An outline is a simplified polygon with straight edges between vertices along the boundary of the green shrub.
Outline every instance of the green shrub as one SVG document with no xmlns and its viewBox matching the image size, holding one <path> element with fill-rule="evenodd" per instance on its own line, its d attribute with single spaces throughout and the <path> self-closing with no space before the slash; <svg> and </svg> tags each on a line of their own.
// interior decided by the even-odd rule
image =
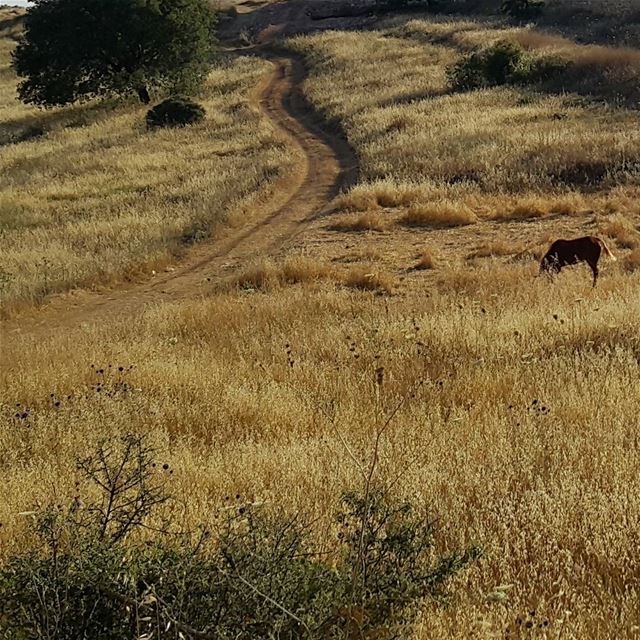
<svg viewBox="0 0 640 640">
<path fill-rule="evenodd" d="M 78 462 L 78 468 L 91 483 L 95 498 L 85 504 L 78 498 L 67 508 L 51 508 L 35 513 L 32 529 L 36 539 L 32 549 L 11 557 L 0 570 L 0 638 L 94 639 L 119 640 L 147 637 L 161 640 L 203 638 L 308 639 L 360 637 L 397 638 L 408 634 L 418 606 L 424 598 L 445 598 L 448 579 L 480 555 L 477 549 L 436 557 L 432 525 L 416 515 L 410 503 L 398 502 L 376 489 L 345 494 L 336 522 L 340 531 L 333 556 L 315 552 L 308 526 L 281 513 L 275 514 L 238 498 L 228 502 L 216 537 L 205 531 L 187 534 L 173 531 L 169 525 L 153 521 L 153 509 L 167 499 L 160 480 L 162 473 L 143 437 L 130 436 L 117 443 L 103 441 L 93 455 Z"/>
<path fill-rule="evenodd" d="M 461 91 L 465 91 L 482 88 L 487 85 L 485 69 L 485 59 L 482 52 L 474 52 L 463 58 L 447 70 L 447 74 L 449 83 L 454 89 Z"/>
<path fill-rule="evenodd" d="M 484 53 L 484 65 L 485 77 L 489 85 L 503 85 L 508 83 L 514 79 L 517 75 L 522 66 L 527 64 L 527 56 L 522 48 L 516 43 L 506 40 L 502 40 L 487 49 Z"/>
<path fill-rule="evenodd" d="M 343 508 L 337 519 L 342 526 L 343 560 L 341 567 L 354 595 L 351 606 L 358 605 L 358 615 L 367 623 L 357 630 L 366 638 L 368 633 L 379 633 L 382 629 L 386 634 L 382 637 L 397 637 L 399 629 L 412 620 L 418 606 L 425 597 L 447 600 L 446 583 L 450 577 L 479 557 L 480 553 L 476 547 L 433 559 L 434 544 L 434 525 L 416 514 L 411 502 L 392 500 L 380 489 L 373 489 L 370 493 L 350 492 L 343 495 Z"/>
<path fill-rule="evenodd" d="M 504 0 L 501 6 L 501 12 L 515 19 L 533 19 L 539 17 L 542 13 L 546 3 L 542 0 Z"/>
<path fill-rule="evenodd" d="M 448 69 L 447 73 L 449 82 L 453 89 L 461 91 L 508 84 L 528 84 L 547 80 L 567 67 L 567 62 L 560 58 L 554 56 L 536 57 L 524 51 L 520 45 L 511 41 L 501 40 L 492 46 L 465 56 L 454 65 Z"/>
<path fill-rule="evenodd" d="M 381 12 L 399 12 L 416 9 L 431 11 L 436 11 L 442 7 L 442 0 L 376 0 L 376 9 Z"/>
<path fill-rule="evenodd" d="M 197 103 L 187 98 L 179 97 L 173 97 L 165 100 L 150 110 L 147 114 L 146 119 L 148 128 L 174 127 L 185 126 L 195 124 L 202 121 L 206 114 L 205 109 Z"/>
</svg>

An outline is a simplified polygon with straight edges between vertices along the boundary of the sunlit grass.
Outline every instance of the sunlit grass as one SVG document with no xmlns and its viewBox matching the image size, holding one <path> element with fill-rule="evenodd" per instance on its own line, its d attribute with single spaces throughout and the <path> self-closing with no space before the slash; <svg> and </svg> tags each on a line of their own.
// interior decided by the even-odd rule
<svg viewBox="0 0 640 640">
<path fill-rule="evenodd" d="M 421 379 L 422 391 L 397 417 L 383 445 L 379 480 L 394 483 L 394 490 L 419 501 L 442 526 L 440 537 L 445 547 L 479 542 L 487 556 L 456 586 L 460 596 L 448 610 L 428 610 L 417 637 L 466 638 L 470 625 L 482 624 L 487 634 L 497 634 L 531 609 L 550 621 L 553 638 L 634 638 L 639 612 L 631 585 L 640 568 L 635 553 L 635 525 L 640 519 L 638 468 L 640 458 L 634 417 L 640 410 L 638 395 L 630 392 L 638 375 L 638 275 L 612 271 L 590 295 L 582 272 L 568 273 L 552 286 L 517 264 L 435 270 L 443 280 L 441 291 L 396 288 L 392 296 L 378 294 L 382 273 L 358 271 L 350 285 L 374 291 L 352 291 L 326 276 L 324 267 L 301 260 L 271 268 L 302 284 L 222 294 L 203 301 L 162 305 L 132 324 L 107 320 L 101 328 L 78 330 L 36 343 L 18 338 L 4 349 L 0 482 L 4 488 L 0 516 L 3 554 L 20 545 L 23 515 L 36 502 L 63 502 L 75 495 L 73 457 L 90 449 L 99 437 L 131 431 L 150 434 L 175 472 L 169 487 L 186 510 L 186 525 L 216 525 L 208 518 L 229 494 L 237 494 L 319 518 L 316 534 L 322 539 L 340 492 L 361 482 L 345 444 L 363 461 L 369 456 L 377 411 L 387 411 Z M 486 595 L 502 584 L 513 585 L 504 604 L 488 604 Z M 376 391 L 375 369 L 384 366 L 384 389 Z M 122 378 L 130 385 L 125 393 L 116 385 Z"/>
<path fill-rule="evenodd" d="M 199 300 L 161 304 L 125 321 L 105 315 L 100 324 L 37 340 L 16 334 L 2 344 L 0 378 L 0 559 L 25 546 L 25 514 L 37 504 L 66 504 L 76 494 L 74 457 L 89 452 L 101 437 L 131 432 L 148 434 L 172 469 L 168 487 L 179 505 L 169 515 L 185 527 L 217 527 L 214 515 L 228 494 L 300 514 L 321 544 L 332 544 L 331 524 L 340 492 L 363 482 L 356 461 L 370 460 L 376 423 L 407 397 L 382 443 L 378 481 L 412 500 L 439 526 L 439 541 L 446 550 L 479 543 L 485 557 L 454 583 L 455 599 L 444 609 L 428 601 L 413 636 L 419 640 L 484 638 L 635 639 L 639 633 L 637 532 L 640 526 L 640 443 L 638 435 L 640 356 L 640 251 L 637 247 L 638 185 L 630 164 L 640 149 L 635 113 L 575 97 L 508 89 L 449 95 L 443 69 L 465 49 L 496 37 L 473 22 L 459 32 L 448 22 L 422 20 L 372 33 L 326 33 L 295 42 L 313 66 L 306 90 L 313 102 L 342 127 L 361 159 L 363 181 L 335 201 L 340 214 L 321 218 L 296 239 L 296 250 L 242 265 L 229 287 Z M 81 209 L 91 222 L 77 238 L 100 252 L 96 233 L 108 228 L 95 189 L 114 189 L 107 202 L 139 204 L 135 188 L 168 172 L 166 185 L 150 190 L 151 202 L 183 193 L 185 201 L 172 202 L 170 212 L 188 217 L 196 183 L 211 198 L 217 174 L 209 172 L 181 188 L 184 164 L 248 171 L 249 180 L 269 157 L 279 168 L 287 157 L 246 104 L 247 91 L 263 70 L 261 62 L 241 60 L 219 72 L 231 93 L 210 94 L 210 139 L 190 142 L 193 158 L 174 132 L 160 135 L 155 146 L 142 150 L 145 134 L 135 128 L 143 112 L 128 106 L 82 129 L 61 131 L 11 148 L 12 158 L 35 163 L 37 149 L 49 149 L 66 171 L 60 182 L 46 184 L 44 159 L 24 191 L 12 190 L 1 215 L 7 229 L 44 251 L 39 229 L 57 222 L 70 235 L 65 216 Z M 537 259 L 553 239 L 568 232 L 604 234 L 621 261 L 603 264 L 603 276 L 593 291 L 584 268 L 567 269 L 553 281 L 537 277 Z M 123 171 L 118 181 L 74 172 L 72 161 L 61 157 L 74 139 L 88 161 Z M 85 145 L 120 137 L 113 156 L 90 157 Z M 575 182 L 600 166 L 609 171 L 597 185 Z M 151 214 L 142 207 L 139 248 L 149 247 L 146 222 Z M 106 276 L 87 258 L 86 267 L 97 281 Z M 132 149 L 133 165 L 115 152 Z M 73 270 L 73 252 L 60 263 Z M 549 172 L 573 182 L 558 185 Z M 230 154 L 211 160 L 210 149 Z M 133 242 L 132 223 L 122 241 Z"/>
<path fill-rule="evenodd" d="M 502 217 L 509 208 L 517 213 L 522 201 L 537 202 L 533 215 L 561 212 L 577 214 L 609 208 L 634 214 L 640 181 L 640 138 L 637 134 L 635 111 L 616 106 L 621 100 L 633 98 L 640 59 L 637 50 L 578 45 L 570 40 L 524 28 L 500 28 L 479 22 L 438 18 L 425 20 L 392 20 L 387 28 L 368 32 L 327 32 L 292 40 L 290 45 L 305 55 L 313 71 L 304 88 L 309 98 L 330 119 L 339 121 L 360 159 L 363 182 L 340 201 L 345 208 L 366 209 L 379 202 L 381 191 L 392 207 L 443 200 L 459 202 L 484 218 Z M 514 87 L 455 93 L 449 88 L 445 70 L 464 52 L 489 45 L 502 38 L 512 39 L 544 55 L 560 55 L 572 63 L 561 80 L 568 87 Z M 599 92 L 595 101 L 588 98 L 589 89 Z"/>
<path fill-rule="evenodd" d="M 277 178 L 290 167 L 294 156 L 268 120 L 250 102 L 250 93 L 270 66 L 257 58 L 237 58 L 219 63 L 211 73 L 200 100 L 209 113 L 204 123 L 190 128 L 149 132 L 144 127 L 145 108 L 136 104 L 99 104 L 43 111 L 23 106 L 15 99 L 15 79 L 7 68 L 12 41 L 0 38 L 0 141 L 2 152 L 0 159 L 0 294 L 8 303 L 41 301 L 45 295 L 78 286 L 90 286 L 166 266 L 192 244 L 206 239 L 231 215 L 249 218 L 258 199 L 267 197 Z"/>
</svg>

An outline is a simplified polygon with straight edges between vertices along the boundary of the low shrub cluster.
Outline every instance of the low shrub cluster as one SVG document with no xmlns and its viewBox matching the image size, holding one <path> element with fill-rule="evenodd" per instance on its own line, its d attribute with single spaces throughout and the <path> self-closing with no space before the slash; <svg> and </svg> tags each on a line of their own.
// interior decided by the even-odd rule
<svg viewBox="0 0 640 640">
<path fill-rule="evenodd" d="M 563 59 L 553 56 L 536 57 L 526 52 L 519 44 L 506 40 L 502 40 L 489 47 L 465 56 L 447 71 L 449 82 L 453 89 L 462 91 L 509 84 L 526 84 L 545 81 L 566 68 L 568 63 Z"/>
<path fill-rule="evenodd" d="M 519 19 L 534 19 L 542 15 L 546 3 L 542 0 L 504 0 L 501 6 L 501 12 L 512 18 Z"/>
<path fill-rule="evenodd" d="M 443 0 L 377 0 L 375 5 L 377 10 L 381 12 L 400 12 L 415 9 L 433 11 L 443 8 Z"/>
<path fill-rule="evenodd" d="M 172 97 L 165 100 L 154 107 L 147 113 L 146 120 L 148 128 L 174 127 L 185 126 L 195 124 L 200 122 L 204 119 L 206 112 L 202 106 L 195 102 L 187 98 L 181 97 Z"/>
<path fill-rule="evenodd" d="M 78 462 L 78 469 L 89 482 L 94 498 L 85 503 L 78 495 L 68 507 L 55 506 L 33 514 L 35 541 L 30 550 L 11 557 L 0 570 L 0 637 L 61 639 L 206 638 L 397 638 L 406 634 L 423 598 L 447 598 L 447 580 L 480 555 L 475 548 L 438 557 L 434 551 L 433 525 L 417 515 L 410 503 L 392 500 L 382 491 L 369 487 L 365 491 L 345 493 L 335 520 L 337 539 L 334 554 L 314 551 L 308 524 L 236 498 L 227 500 L 216 536 L 203 530 L 197 533 L 173 532 L 169 524 L 153 520 L 156 507 L 168 500 L 161 478 L 168 468 L 153 461 L 153 450 L 140 436 L 127 436 L 118 442 L 103 441 L 92 455 Z"/>
</svg>

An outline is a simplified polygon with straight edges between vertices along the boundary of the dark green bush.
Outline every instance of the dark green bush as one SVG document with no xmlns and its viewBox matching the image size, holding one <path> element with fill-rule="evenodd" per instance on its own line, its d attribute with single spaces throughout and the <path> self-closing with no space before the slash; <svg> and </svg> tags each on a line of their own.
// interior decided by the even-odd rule
<svg viewBox="0 0 640 640">
<path fill-rule="evenodd" d="M 419 604 L 424 598 L 445 598 L 448 579 L 480 555 L 476 548 L 438 558 L 434 550 L 434 528 L 407 503 L 394 501 L 379 490 L 346 493 L 336 521 L 340 531 L 333 555 L 319 554 L 312 546 L 309 528 L 295 518 L 269 512 L 238 499 L 227 504 L 216 539 L 206 531 L 179 535 L 167 526 L 151 520 L 154 508 L 166 499 L 160 480 L 162 474 L 143 438 L 128 437 L 116 444 L 103 442 L 95 454 L 79 462 L 78 468 L 98 491 L 98 497 L 85 504 L 77 498 L 69 508 L 49 508 L 35 515 L 32 529 L 36 539 L 32 549 L 10 558 L 0 570 L 0 638 L 127 640 L 146 637 L 164 640 L 183 638 L 313 639 L 359 637 L 396 638 L 407 635 Z"/>
<path fill-rule="evenodd" d="M 539 17 L 542 13 L 546 3 L 542 0 L 504 0 L 501 6 L 501 12 L 515 19 L 533 19 Z"/>
<path fill-rule="evenodd" d="M 205 109 L 197 103 L 187 98 L 179 97 L 171 97 L 158 104 L 147 113 L 146 120 L 148 128 L 174 127 L 185 126 L 195 124 L 202 121 L 206 114 Z"/>
<path fill-rule="evenodd" d="M 359 605 L 358 614 L 367 622 L 360 630 L 366 638 L 368 633 L 383 630 L 389 634 L 382 637 L 396 637 L 400 629 L 412 619 L 420 602 L 427 597 L 443 600 L 447 598 L 446 585 L 449 578 L 477 558 L 480 552 L 476 547 L 433 559 L 432 551 L 435 545 L 433 524 L 416 514 L 412 503 L 388 499 L 384 492 L 376 489 L 369 493 L 349 492 L 343 495 L 343 508 L 337 519 L 342 526 L 343 558 L 341 568 L 355 596 L 350 606 Z"/>
<path fill-rule="evenodd" d="M 506 84 L 513 80 L 517 75 L 523 64 L 526 64 L 527 56 L 522 48 L 517 44 L 513 42 L 505 40 L 501 40 L 489 48 L 484 51 L 484 69 L 486 81 L 490 85 L 501 85 Z"/>
<path fill-rule="evenodd" d="M 557 57 L 536 57 L 524 51 L 520 45 L 511 41 L 501 40 L 492 46 L 480 51 L 472 53 L 464 57 L 449 69 L 447 73 L 450 85 L 457 90 L 468 90 L 508 84 L 526 84 L 545 81 L 566 68 L 567 62 Z"/>
<path fill-rule="evenodd" d="M 483 52 L 474 52 L 464 57 L 446 71 L 449 83 L 454 89 L 461 91 L 466 91 L 481 88 L 487 86 L 485 57 Z"/>
</svg>

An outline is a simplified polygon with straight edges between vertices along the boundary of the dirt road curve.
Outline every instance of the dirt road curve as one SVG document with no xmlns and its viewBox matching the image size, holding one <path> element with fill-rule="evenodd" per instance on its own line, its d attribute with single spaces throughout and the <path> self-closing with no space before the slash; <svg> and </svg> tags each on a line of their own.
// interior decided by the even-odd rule
<svg viewBox="0 0 640 640">
<path fill-rule="evenodd" d="M 305 73 L 303 62 L 288 54 L 265 50 L 257 52 L 272 62 L 273 68 L 254 93 L 253 102 L 262 109 L 291 144 L 299 149 L 303 160 L 291 174 L 283 177 L 277 184 L 274 196 L 252 215 L 253 224 L 236 229 L 229 229 L 214 241 L 195 247 L 174 271 L 160 273 L 145 282 L 120 286 L 105 292 L 75 292 L 54 297 L 37 312 L 6 321 L 1 333 L 9 339 L 17 334 L 43 336 L 68 328 L 99 323 L 101 319 L 134 316 L 151 304 L 195 298 L 207 294 L 249 262 L 273 255 L 284 248 L 309 222 L 322 213 L 339 190 L 354 178 L 357 160 L 344 140 L 323 130 L 318 118 L 306 105 L 300 89 Z"/>
</svg>

